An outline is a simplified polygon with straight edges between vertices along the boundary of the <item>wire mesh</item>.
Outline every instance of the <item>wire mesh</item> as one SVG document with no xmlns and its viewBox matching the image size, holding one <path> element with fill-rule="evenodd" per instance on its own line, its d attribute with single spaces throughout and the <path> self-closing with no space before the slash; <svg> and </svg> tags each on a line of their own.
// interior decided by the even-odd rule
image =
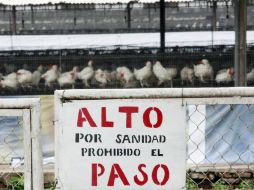
<svg viewBox="0 0 254 190">
<path fill-rule="evenodd" d="M 254 140 L 253 136 L 254 132 L 253 123 L 254 105 L 237 104 L 235 105 L 225 104 L 220 105 L 188 105 L 187 118 L 188 140 L 187 175 L 186 189 L 253 189 L 254 187 L 253 173 L 254 149 Z"/>
<path fill-rule="evenodd" d="M 2 52 L 0 64 L 0 73 L 3 83 L 5 78 L 10 74 L 17 73 L 21 70 L 28 72 L 28 77 L 24 76 L 23 82 L 19 82 L 17 74 L 17 80 L 7 80 L 8 84 L 1 84 L 0 95 L 17 94 L 52 94 L 55 89 L 69 89 L 74 88 L 78 89 L 87 88 L 154 88 L 177 87 L 217 87 L 234 86 L 234 73 L 233 69 L 234 57 L 232 46 L 216 46 L 212 47 L 173 47 L 167 48 L 165 53 L 161 53 L 158 48 L 130 49 L 119 48 L 109 49 L 87 49 L 35 51 L 22 51 Z M 157 60 L 163 65 L 159 72 L 166 73 L 166 78 L 161 81 L 159 76 L 154 71 L 154 66 Z M 48 84 L 43 75 L 51 69 L 53 65 L 57 66 L 55 74 L 49 74 L 55 78 Z M 248 53 L 248 72 L 252 71 L 252 62 L 253 54 L 250 50 Z M 88 61 L 93 61 L 91 78 L 82 69 L 88 68 Z M 149 60 L 151 64 L 148 78 L 145 71 L 140 71 L 145 67 Z M 64 75 L 70 77 L 74 74 L 73 78 L 59 81 L 59 78 Z M 202 60 L 207 60 L 211 68 L 206 66 L 202 67 Z M 30 77 L 37 72 L 38 76 L 38 82 L 34 83 L 36 80 Z M 125 73 L 121 73 L 117 71 L 119 67 L 124 67 Z M 144 77 L 147 83 L 141 82 L 140 76 Z M 254 76 L 251 72 L 249 76 L 253 78 L 249 85 L 254 81 Z M 76 73 L 72 71 L 74 67 L 77 67 Z M 125 78 L 121 78 L 118 74 L 123 74 Z M 88 77 L 87 82 L 82 79 Z M 185 74 L 182 73 L 185 67 Z M 126 77 L 126 71 L 128 76 Z"/>
<path fill-rule="evenodd" d="M 0 116 L 0 151 L 0 189 L 6 190 L 9 189 L 13 190 L 20 189 L 24 188 L 24 162 L 23 129 L 23 123 L 21 117 L 6 116 Z"/>
</svg>

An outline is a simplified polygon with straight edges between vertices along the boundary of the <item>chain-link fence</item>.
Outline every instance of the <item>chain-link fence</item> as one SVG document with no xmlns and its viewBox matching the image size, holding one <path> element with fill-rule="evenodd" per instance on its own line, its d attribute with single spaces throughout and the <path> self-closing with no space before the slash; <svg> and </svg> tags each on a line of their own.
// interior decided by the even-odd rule
<svg viewBox="0 0 254 190">
<path fill-rule="evenodd" d="M 188 156 L 187 164 L 188 168 L 187 173 L 187 180 L 186 185 L 187 189 L 253 189 L 254 187 L 253 165 L 254 159 L 254 135 L 253 120 L 254 108 L 253 104 L 208 104 L 204 105 L 189 105 L 188 108 L 187 120 L 188 132 Z"/>
<path fill-rule="evenodd" d="M 42 165 L 42 157 L 40 141 L 40 112 L 39 99 L 32 99 L 34 98 L 26 99 L 22 98 L 16 99 L 0 99 L 0 162 L 0 190 L 32 190 L 36 189 L 41 190 L 43 182 Z"/>
<path fill-rule="evenodd" d="M 0 116 L 0 134 L 1 132 L 0 141 L 0 189 L 17 189 L 24 186 L 24 157 L 23 126 L 22 117 L 16 117 Z"/>
</svg>

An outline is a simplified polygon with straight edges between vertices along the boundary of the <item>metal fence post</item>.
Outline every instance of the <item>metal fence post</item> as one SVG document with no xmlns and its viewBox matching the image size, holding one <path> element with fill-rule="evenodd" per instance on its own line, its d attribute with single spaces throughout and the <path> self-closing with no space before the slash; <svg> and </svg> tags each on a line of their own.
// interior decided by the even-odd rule
<svg viewBox="0 0 254 190">
<path fill-rule="evenodd" d="M 246 35 L 247 15 L 247 9 L 246 0 L 235 0 L 235 86 L 245 86 L 247 85 L 246 78 Z"/>
<path fill-rule="evenodd" d="M 15 35 L 16 33 L 16 6 L 12 6 L 11 23 L 12 21 L 11 27 L 11 31 L 12 35 Z"/>
<path fill-rule="evenodd" d="M 161 52 L 165 52 L 165 0 L 160 0 L 160 44 Z"/>
<path fill-rule="evenodd" d="M 133 2 L 129 2 L 127 5 L 127 25 L 129 32 L 131 28 L 131 14 L 132 6 L 131 6 Z"/>
<path fill-rule="evenodd" d="M 217 1 L 214 1 L 213 4 L 213 8 L 212 6 L 213 11 L 212 20 L 212 30 L 215 31 L 216 31 L 216 27 L 217 17 Z"/>
</svg>

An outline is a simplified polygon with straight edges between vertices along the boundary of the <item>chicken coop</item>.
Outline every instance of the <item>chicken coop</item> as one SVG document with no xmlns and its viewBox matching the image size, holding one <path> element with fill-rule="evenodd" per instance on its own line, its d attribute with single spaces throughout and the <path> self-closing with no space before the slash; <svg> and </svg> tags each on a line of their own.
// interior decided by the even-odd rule
<svg viewBox="0 0 254 190">
<path fill-rule="evenodd" d="M 0 52 L 1 60 L 0 70 L 2 77 L 1 86 L 3 90 L 0 91 L 1 95 L 30 94 L 52 94 L 55 89 L 82 88 L 138 88 L 142 87 L 147 88 L 182 87 L 211 87 L 234 86 L 233 78 L 233 74 L 227 74 L 229 69 L 234 67 L 234 45 L 214 45 L 212 46 L 181 46 L 167 47 L 164 53 L 160 52 L 160 49 L 156 47 L 144 47 L 134 48 L 114 47 L 111 49 L 96 48 L 90 49 L 67 49 L 45 50 L 4 51 Z M 142 68 L 144 68 L 148 60 L 153 65 L 149 68 L 152 70 L 154 65 L 158 60 L 162 65 L 161 72 L 166 69 L 170 72 L 167 77 L 171 80 L 166 79 L 160 83 L 154 72 L 146 71 L 142 72 Z M 208 60 L 212 69 L 207 79 L 201 80 L 202 79 L 194 74 L 196 72 L 207 73 L 207 68 L 198 67 L 201 60 Z M 249 44 L 247 53 L 248 59 L 248 70 L 249 82 L 250 86 L 253 79 L 252 74 L 253 46 Z M 90 79 L 88 76 L 88 84 L 85 84 L 82 78 L 78 78 L 78 73 L 82 73 L 88 66 L 89 61 L 93 61 Z M 71 79 L 59 84 L 58 78 L 63 74 L 69 72 L 69 76 L 71 77 L 73 67 L 79 67 L 75 72 L 75 80 Z M 57 65 L 57 72 L 49 76 L 54 78 L 47 84 L 46 79 L 41 76 L 47 73 L 53 65 Z M 126 78 L 119 78 L 117 70 L 120 67 L 124 68 L 131 79 L 131 82 L 126 82 Z M 24 75 L 16 77 L 22 77 L 19 82 L 14 79 L 8 79 L 8 76 L 14 73 L 18 73 L 24 71 Z M 140 82 L 139 75 L 144 76 L 149 75 L 145 85 Z M 35 71 L 39 72 L 38 79 L 32 79 L 38 83 L 32 83 L 31 80 L 32 75 Z M 189 72 L 184 74 L 184 69 L 188 68 Z M 221 79 L 217 77 L 222 72 Z M 169 71 L 175 69 L 174 74 Z M 198 69 L 194 73 L 194 68 Z M 26 77 L 26 70 L 28 72 Z M 225 78 L 224 75 L 229 76 Z"/>
<path fill-rule="evenodd" d="M 184 87 L 207 87 L 234 86 L 234 42 L 234 32 L 225 30 L 233 30 L 234 22 L 234 1 L 196 1 L 165 2 L 165 20 L 166 48 L 162 51 L 159 45 L 159 36 L 156 32 L 160 31 L 160 4 L 147 1 L 142 2 L 116 3 L 100 3 L 96 4 L 86 3 L 80 3 L 34 4 L 2 4 L 0 13 L 6 21 L 2 22 L 1 29 L 2 34 L 1 39 L 2 43 L 0 53 L 1 95 L 18 94 L 52 94 L 55 89 L 82 88 L 143 88 Z M 248 86 L 252 83 L 254 79 L 252 72 L 253 43 L 254 41 L 252 31 L 248 31 L 247 62 Z M 93 61 L 91 78 L 83 80 L 77 73 L 85 72 L 89 61 Z M 251 30 L 253 2 L 248 0 L 247 28 Z M 50 77 L 49 83 L 46 78 L 47 73 L 54 64 L 58 68 Z M 162 64 L 157 74 L 153 70 L 154 66 L 157 61 Z M 146 72 L 146 62 L 151 62 L 150 70 Z M 127 72 L 127 76 L 123 73 L 117 71 L 119 67 Z M 13 73 L 17 73 L 17 79 L 12 79 Z M 208 66 L 202 66 L 202 61 L 207 62 Z M 37 74 L 37 78 L 33 79 L 33 74 Z M 61 74 L 64 79 L 59 81 Z M 37 36 L 33 34 L 46 34 Z M 161 74 L 166 76 L 158 78 Z M 75 72 L 72 70 L 77 65 Z M 113 18 L 119 18 L 118 22 Z M 45 73 L 44 77 L 38 77 Z"/>
<path fill-rule="evenodd" d="M 51 94 L 55 89 L 76 88 L 104 88 L 177 87 L 234 86 L 233 73 L 234 61 L 234 45 L 233 32 L 222 32 L 233 27 L 233 14 L 234 1 L 189 1 L 165 2 L 166 36 L 166 51 L 161 51 L 158 44 L 158 37 L 155 32 L 160 30 L 159 3 L 139 2 L 134 1 L 129 3 L 72 4 L 68 3 L 50 4 L 41 4 L 1 5 L 1 13 L 5 19 L 9 18 L 9 27 L 2 25 L 2 40 L 4 41 L 0 55 L 1 59 L 0 72 L 2 77 L 1 86 L 1 94 Z M 253 41 L 250 36 L 248 40 L 248 59 L 249 85 L 253 81 L 252 66 L 252 45 Z M 90 61 L 92 61 L 92 77 L 85 82 L 75 75 L 85 69 Z M 47 82 L 43 77 L 33 80 L 33 72 L 37 71 L 38 76 L 45 74 L 53 65 L 57 65 L 57 71 L 49 77 L 52 82 Z M 58 35 L 54 37 L 47 35 L 41 38 L 30 34 L 70 34 L 84 32 L 87 36 L 73 35 L 75 36 L 66 35 L 65 39 L 69 38 L 77 42 L 71 43 Z M 162 62 L 159 71 L 158 76 L 164 73 L 166 79 L 159 79 L 152 70 L 156 61 Z M 190 33 L 180 32 L 173 33 L 168 31 L 196 31 L 197 27 L 204 31 L 192 35 L 201 37 L 194 40 Z M 123 78 L 119 77 L 126 74 L 117 72 L 118 67 L 124 68 L 127 73 L 128 77 Z M 109 31 L 114 32 L 143 32 L 139 33 L 110 34 L 102 34 Z M 202 67 L 201 60 L 207 60 L 210 68 Z M 150 71 L 146 73 L 145 63 L 151 61 Z M 64 76 L 64 81 L 58 80 L 61 75 L 69 73 L 69 80 Z M 252 12 L 252 2 L 248 1 L 248 12 Z M 19 73 L 17 76 L 18 80 L 12 80 L 12 73 Z M 73 73 L 72 68 L 77 66 L 74 76 L 74 81 L 72 77 Z M 93 43 L 98 37 L 102 43 Z M 248 20 L 252 21 L 251 14 L 248 14 Z M 116 22 L 112 17 L 122 19 Z M 146 18 L 153 25 L 146 24 Z M 251 21 L 247 27 L 251 28 Z M 190 13 L 192 18 L 187 19 Z M 179 22 L 175 24 L 172 20 Z M 62 40 L 62 43 L 55 43 Z M 89 33 L 97 33 L 89 35 Z"/>
<path fill-rule="evenodd" d="M 211 77 L 202 81 L 198 78 L 194 78 L 194 67 L 198 67 L 200 61 L 204 60 L 208 60 L 214 72 L 233 67 L 233 47 L 222 46 L 215 47 L 178 47 L 166 48 L 166 53 L 161 53 L 158 48 L 126 49 L 117 48 L 112 50 L 77 49 L 71 50 L 26 51 L 20 52 L 2 52 L 1 59 L 3 63 L 1 67 L 2 77 L 3 77 L 1 94 L 47 94 L 52 93 L 55 89 L 78 88 L 136 88 L 143 87 L 148 88 L 157 87 L 161 88 L 166 87 L 184 87 L 207 86 L 233 86 L 233 81 L 217 83 L 212 72 Z M 171 80 L 163 79 L 159 83 L 159 74 L 151 73 L 157 61 L 161 62 L 162 66 L 158 71 L 163 73 L 166 67 L 168 72 L 165 77 L 173 78 Z M 75 82 L 70 79 L 60 84 L 58 79 L 64 73 L 71 72 L 76 65 L 79 70 L 75 71 L 76 78 Z M 3 82 L 15 83 L 15 81 L 7 80 L 9 75 L 23 71 L 31 71 L 26 75 L 25 73 L 17 78 L 21 78 L 19 83 L 24 85 L 12 84 L 6 84 Z M 87 84 L 82 81 L 82 78 L 78 78 L 78 74 L 84 72 L 88 66 L 89 61 L 93 62 L 90 73 L 87 74 L 88 80 Z M 48 73 L 53 65 L 57 65 L 57 71 L 49 76 L 55 78 L 47 84 L 43 76 Z M 40 79 L 33 79 L 38 82 L 30 85 L 29 78 L 38 70 Z M 120 67 L 127 71 L 121 74 L 124 75 L 122 79 L 118 75 L 122 72 L 118 71 Z M 148 70 L 144 69 L 149 60 L 151 64 Z M 188 68 L 191 72 L 183 75 L 184 69 Z M 145 84 L 144 85 L 139 77 L 144 77 Z M 125 82 L 129 77 L 131 81 Z M 208 71 L 204 68 L 204 72 Z M 202 73 L 202 67 L 200 72 Z"/>
</svg>

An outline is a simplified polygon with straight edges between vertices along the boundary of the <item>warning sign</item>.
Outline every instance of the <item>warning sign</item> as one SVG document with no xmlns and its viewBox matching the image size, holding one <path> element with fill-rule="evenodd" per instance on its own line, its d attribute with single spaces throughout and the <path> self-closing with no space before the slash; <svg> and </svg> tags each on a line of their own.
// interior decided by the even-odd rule
<svg viewBox="0 0 254 190">
<path fill-rule="evenodd" d="M 174 190 L 183 189 L 185 185 L 186 167 L 185 169 L 186 153 L 185 124 L 186 111 L 180 100 L 168 99 L 109 99 L 107 100 L 74 100 L 61 104 L 56 107 L 58 118 L 56 130 L 56 169 L 58 181 L 58 189 L 91 190 L 105 190 L 109 189 L 122 190 L 138 190 L 147 189 L 166 190 L 170 189 Z"/>
</svg>

